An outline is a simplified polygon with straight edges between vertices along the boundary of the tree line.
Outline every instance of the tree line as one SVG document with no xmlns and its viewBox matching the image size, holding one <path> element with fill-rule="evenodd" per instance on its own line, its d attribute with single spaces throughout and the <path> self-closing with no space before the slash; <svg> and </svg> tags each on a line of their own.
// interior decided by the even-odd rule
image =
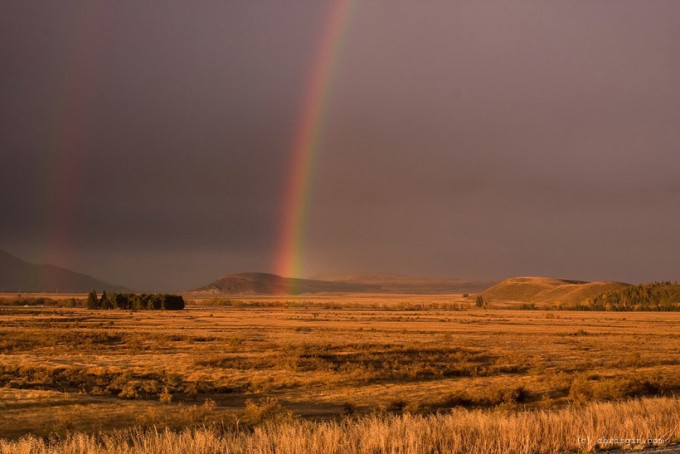
<svg viewBox="0 0 680 454">
<path fill-rule="evenodd" d="M 86 306 L 89 309 L 101 309 L 105 310 L 110 309 L 139 310 L 182 310 L 186 306 L 182 296 L 173 294 L 160 294 L 156 293 L 152 294 L 116 293 L 111 293 L 107 294 L 105 290 L 98 298 L 97 292 L 93 289 L 88 295 Z"/>
<path fill-rule="evenodd" d="M 588 298 L 574 309 L 581 310 L 612 311 L 680 311 L 680 283 L 667 282 L 656 282 L 626 287 L 616 291 L 604 293 L 594 298 Z"/>
</svg>

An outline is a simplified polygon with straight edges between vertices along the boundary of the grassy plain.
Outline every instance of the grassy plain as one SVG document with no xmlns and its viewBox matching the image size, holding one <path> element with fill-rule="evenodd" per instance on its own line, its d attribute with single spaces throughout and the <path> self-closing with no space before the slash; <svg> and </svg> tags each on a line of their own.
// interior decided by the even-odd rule
<svg viewBox="0 0 680 454">
<path fill-rule="evenodd" d="M 339 437 L 373 427 L 377 438 L 390 437 L 377 452 L 391 452 L 392 441 L 411 439 L 405 424 L 431 435 L 434 452 L 454 450 L 473 451 L 483 445 L 470 446 L 474 423 L 491 432 L 476 435 L 498 440 L 508 439 L 512 430 L 517 452 L 551 452 L 562 442 L 567 450 L 587 450 L 597 446 L 597 437 L 642 438 L 679 436 L 680 430 L 680 335 L 680 313 L 531 311 L 475 308 L 473 300 L 457 295 L 323 295 L 319 296 L 188 299 L 188 310 L 173 312 L 92 311 L 78 308 L 32 307 L 1 307 L 0 315 L 0 438 L 14 441 L 27 434 L 39 436 L 60 435 L 75 431 L 126 438 L 126 446 L 145 434 L 113 433 L 133 427 L 179 430 L 200 426 L 209 428 L 202 432 L 168 433 L 149 443 L 161 443 L 161 437 L 179 437 L 173 443 L 189 442 L 192 436 L 208 437 L 215 446 L 229 442 L 236 452 L 259 437 L 319 435 L 319 453 L 326 437 Z M 533 428 L 546 426 L 545 439 L 553 437 L 553 449 L 543 451 Z M 3 441 L 0 452 L 20 449 Z M 443 442 L 447 430 L 461 440 Z M 98 443 L 82 435 L 81 443 Z M 597 401 L 619 402 L 598 407 Z M 417 443 L 428 443 L 419 434 Z M 401 452 L 422 452 L 403 448 Z"/>
</svg>

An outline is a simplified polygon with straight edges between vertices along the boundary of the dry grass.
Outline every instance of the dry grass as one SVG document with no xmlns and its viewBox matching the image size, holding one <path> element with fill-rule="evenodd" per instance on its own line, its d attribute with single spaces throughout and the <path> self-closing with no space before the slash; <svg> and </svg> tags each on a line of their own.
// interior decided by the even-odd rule
<svg viewBox="0 0 680 454">
<path fill-rule="evenodd" d="M 448 414 L 428 416 L 406 414 L 397 416 L 373 416 L 337 421 L 318 422 L 308 421 L 270 422 L 249 431 L 215 426 L 180 431 L 134 430 L 99 436 L 77 433 L 50 440 L 30 437 L 14 442 L 0 441 L 0 453 L 126 453 L 162 454 L 187 453 L 339 453 L 520 453 L 586 452 L 597 448 L 624 447 L 641 447 L 670 443 L 672 434 L 680 433 L 679 399 L 658 398 L 619 403 L 597 403 L 578 408 L 570 407 L 555 411 L 536 411 L 506 412 L 457 409 Z"/>
<path fill-rule="evenodd" d="M 25 435 L 42 436 L 78 431 L 103 436 L 133 427 L 181 430 L 188 427 L 219 425 L 221 431 L 195 432 L 218 439 L 210 443 L 251 443 L 267 421 L 276 421 L 280 429 L 269 427 L 268 431 L 353 431 L 358 434 L 362 427 L 382 424 L 385 430 L 395 430 L 407 421 L 428 433 L 446 424 L 449 412 L 478 420 L 514 421 L 518 418 L 562 418 L 564 437 L 574 435 L 568 420 L 600 401 L 623 402 L 619 410 L 642 411 L 636 398 L 659 397 L 659 402 L 674 402 L 676 410 L 664 413 L 670 422 L 680 414 L 674 396 L 680 393 L 680 313 L 619 313 L 489 310 L 474 307 L 474 300 L 456 295 L 359 295 L 353 296 L 323 295 L 312 297 L 261 297 L 224 301 L 216 308 L 211 300 L 190 301 L 189 310 L 173 313 L 117 311 L 92 311 L 76 308 L 0 308 L 0 438 L 16 440 Z M 651 416 L 640 425 L 652 431 L 667 427 Z M 609 435 L 627 437 L 631 424 L 622 422 Z M 340 422 L 344 414 L 360 419 L 349 425 Z M 243 432 L 232 440 L 236 420 Z M 198 435 L 166 435 L 162 437 L 185 437 L 183 443 Z M 603 436 L 591 431 L 583 435 Z"/>
</svg>

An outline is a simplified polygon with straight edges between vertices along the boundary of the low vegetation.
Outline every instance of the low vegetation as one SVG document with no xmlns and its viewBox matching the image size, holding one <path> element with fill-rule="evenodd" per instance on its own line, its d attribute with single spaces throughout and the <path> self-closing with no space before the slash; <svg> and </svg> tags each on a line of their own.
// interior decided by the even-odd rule
<svg viewBox="0 0 680 454">
<path fill-rule="evenodd" d="M 85 307 L 85 299 L 78 297 L 54 298 L 43 296 L 27 296 L 18 294 L 15 296 L 8 296 L 0 297 L 0 306 L 11 306 L 56 307 Z"/>
<path fill-rule="evenodd" d="M 6 296 L 0 297 L 0 306 L 58 307 L 68 308 L 85 307 L 89 309 L 111 309 L 134 310 L 182 310 L 186 306 L 183 296 L 172 294 L 143 294 L 104 292 L 99 297 L 93 289 L 86 298 L 77 296 L 52 295 L 48 296 L 38 295 L 24 295 Z"/>
<path fill-rule="evenodd" d="M 260 418 L 261 424 L 253 428 L 247 424 L 240 426 L 238 417 L 212 424 L 197 424 L 211 408 L 195 408 L 185 415 L 194 425 L 181 430 L 140 428 L 105 434 L 70 433 L 49 439 L 26 437 L 17 441 L 0 441 L 0 453 L 49 452 L 55 454 L 79 452 L 101 452 L 127 454 L 168 454 L 194 452 L 209 453 L 261 453 L 294 454 L 302 453 L 337 454 L 364 452 L 377 453 L 493 453 L 522 452 L 530 453 L 583 452 L 614 447 L 637 448 L 665 445 L 679 439 L 672 434 L 680 433 L 680 399 L 647 399 L 618 403 L 597 403 L 551 411 L 494 412 L 477 410 L 455 409 L 449 413 L 425 416 L 412 414 L 394 415 L 381 414 L 331 421 L 294 420 L 272 402 L 262 405 L 248 405 L 242 416 Z"/>
<path fill-rule="evenodd" d="M 538 438 L 557 437 L 544 450 L 551 453 L 558 442 L 577 450 L 575 435 L 587 437 L 583 450 L 595 448 L 597 437 L 662 437 L 679 416 L 680 372 L 680 313 L 499 310 L 486 303 L 477 308 L 473 295 L 345 296 L 322 295 L 299 297 L 251 297 L 242 299 L 189 301 L 189 311 L 88 310 L 84 308 L 4 306 L 0 308 L 0 434 L 5 452 L 18 452 L 33 443 L 38 453 L 48 444 L 57 452 L 69 452 L 76 439 L 91 450 L 126 452 L 138 443 L 156 447 L 145 452 L 162 452 L 162 442 L 180 446 L 206 439 L 205 452 L 290 452 L 296 445 L 300 450 L 327 451 L 326 437 L 335 436 L 339 451 L 392 452 L 404 443 L 428 443 L 434 452 L 505 452 L 517 442 L 533 448 L 518 452 L 540 452 Z M 623 423 L 612 416 L 610 429 L 584 429 L 584 420 L 603 425 L 594 409 L 639 416 L 639 424 Z M 526 428 L 543 420 L 562 421 L 563 431 L 532 432 Z M 502 431 L 490 441 L 471 441 L 479 429 Z M 385 435 L 380 448 L 374 448 L 365 426 Z M 444 428 L 456 439 L 441 439 Z M 480 427 L 465 426 L 462 421 L 474 421 Z M 663 412 L 654 417 L 650 407 Z"/>
</svg>

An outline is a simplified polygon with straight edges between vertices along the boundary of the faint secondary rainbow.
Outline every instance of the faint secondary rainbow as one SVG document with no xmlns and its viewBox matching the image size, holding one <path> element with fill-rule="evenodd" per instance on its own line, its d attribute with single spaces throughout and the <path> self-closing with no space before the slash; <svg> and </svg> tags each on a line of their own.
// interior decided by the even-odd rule
<svg viewBox="0 0 680 454">
<path fill-rule="evenodd" d="M 99 65 L 99 49 L 102 39 L 102 26 L 103 12 L 101 6 L 94 3 L 74 8 L 68 20 L 70 34 L 65 44 L 64 53 L 61 58 L 68 63 L 55 81 L 50 120 L 44 132 L 44 179 L 43 240 L 42 261 L 53 264 L 66 264 L 71 257 L 74 227 L 77 207 L 81 193 L 79 184 L 81 157 L 86 145 L 90 123 L 89 110 L 95 90 Z M 54 290 L 59 290 L 56 281 Z M 49 284 L 41 277 L 44 285 Z"/>
<path fill-rule="evenodd" d="M 278 248 L 275 267 L 277 274 L 288 277 L 301 277 L 303 270 L 304 241 L 309 207 L 314 177 L 315 163 L 320 148 L 333 82 L 350 16 L 357 0 L 333 0 L 323 26 L 323 32 L 311 70 L 294 138 L 284 197 Z"/>
</svg>

